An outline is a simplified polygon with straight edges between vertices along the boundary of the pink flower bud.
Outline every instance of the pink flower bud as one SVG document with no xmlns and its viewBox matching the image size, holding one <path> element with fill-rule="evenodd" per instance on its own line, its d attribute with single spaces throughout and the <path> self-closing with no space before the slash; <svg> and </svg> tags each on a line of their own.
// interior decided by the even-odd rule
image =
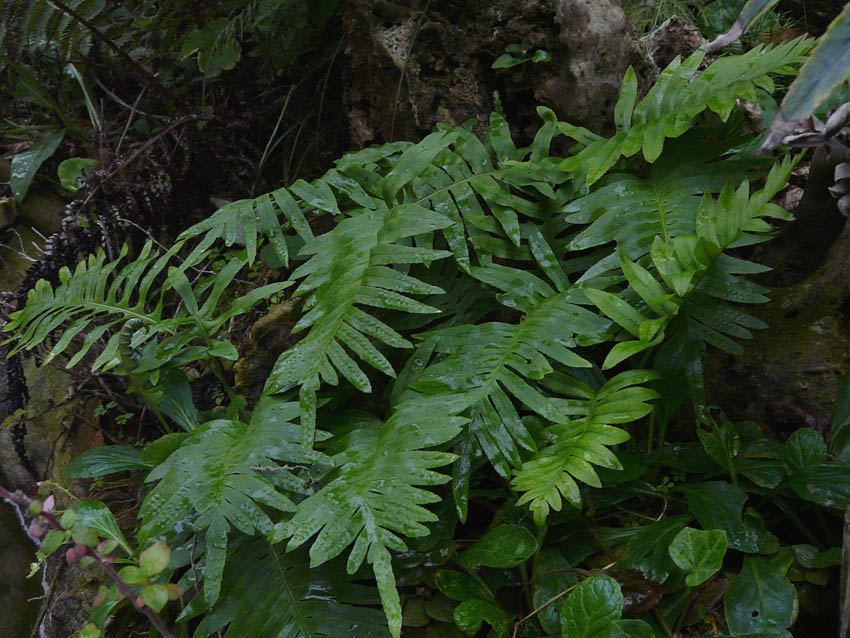
<svg viewBox="0 0 850 638">
<path fill-rule="evenodd" d="M 54 509 L 55 503 L 55 498 L 51 493 L 45 500 L 43 504 L 42 511 L 48 513 L 52 513 Z"/>
<path fill-rule="evenodd" d="M 47 522 L 42 517 L 37 517 L 31 520 L 28 530 L 28 533 L 35 538 L 40 538 L 44 536 L 48 531 L 48 527 Z"/>
<path fill-rule="evenodd" d="M 73 565 L 77 560 L 78 556 L 76 551 L 76 547 L 72 547 L 67 550 L 65 554 L 66 561 L 69 565 Z"/>
</svg>

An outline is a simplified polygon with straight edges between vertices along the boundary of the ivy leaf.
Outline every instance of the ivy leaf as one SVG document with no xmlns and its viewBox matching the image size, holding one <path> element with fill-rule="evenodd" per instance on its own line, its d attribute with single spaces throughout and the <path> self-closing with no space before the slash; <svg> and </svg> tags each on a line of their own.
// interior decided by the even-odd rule
<svg viewBox="0 0 850 638">
<path fill-rule="evenodd" d="M 466 632 L 472 634 L 476 633 L 485 621 L 492 626 L 497 635 L 506 635 L 512 623 L 512 616 L 500 606 L 477 576 L 472 576 L 452 570 L 440 570 L 434 576 L 434 584 L 440 592 L 452 599 L 462 601 L 454 610 L 454 619 L 457 626 Z"/>
<path fill-rule="evenodd" d="M 709 579 L 720 569 L 727 547 L 726 531 L 720 530 L 708 530 L 704 531 L 686 527 L 677 534 L 669 548 L 669 553 L 676 565 L 687 573 L 686 582 L 689 587 L 696 587 Z"/>
<path fill-rule="evenodd" d="M 740 451 L 741 442 L 734 423 L 723 417 L 723 425 L 715 424 L 711 430 L 697 429 L 698 436 L 706 451 L 723 469 L 728 471 L 732 467 L 733 461 Z"/>
<path fill-rule="evenodd" d="M 726 532 L 729 546 L 743 552 L 754 553 L 768 551 L 777 545 L 777 538 L 764 529 L 764 524 L 755 512 L 745 517 L 743 515 L 743 507 L 748 495 L 741 489 L 726 482 L 687 483 L 680 488 L 686 495 L 689 508 L 704 529 L 721 529 Z"/>
<path fill-rule="evenodd" d="M 468 549 L 458 556 L 458 561 L 465 567 L 471 570 L 483 565 L 488 567 L 505 569 L 519 565 L 535 553 L 538 547 L 537 539 L 526 529 L 518 525 L 508 524 L 503 524 L 489 531 Z"/>
<path fill-rule="evenodd" d="M 785 575 L 794 558 L 793 549 L 786 548 L 772 557 L 747 557 L 740 572 L 731 582 L 724 598 L 727 623 L 732 635 L 749 634 L 763 636 L 785 635 L 785 630 L 794 622 L 796 614 L 796 595 L 794 587 Z"/>
<path fill-rule="evenodd" d="M 786 442 L 783 448 L 782 459 L 789 472 L 793 472 L 826 461 L 827 447 L 821 435 L 812 428 L 802 428 L 795 431 Z"/>
<path fill-rule="evenodd" d="M 675 568 L 675 564 L 672 559 L 668 550 L 672 541 L 691 517 L 685 515 L 679 515 L 666 518 L 641 528 L 632 535 L 627 544 L 628 552 L 622 564 L 624 568 L 631 568 L 638 569 L 648 578 L 654 580 L 660 584 L 664 583 Z"/>
<path fill-rule="evenodd" d="M 564 571 L 571 566 L 559 549 L 549 546 L 542 549 L 535 562 L 535 571 L 533 600 L 535 608 L 540 609 L 537 616 L 546 635 L 557 635 L 560 631 L 561 624 L 558 606 L 553 604 L 543 605 L 577 583 L 577 577 Z"/>
</svg>

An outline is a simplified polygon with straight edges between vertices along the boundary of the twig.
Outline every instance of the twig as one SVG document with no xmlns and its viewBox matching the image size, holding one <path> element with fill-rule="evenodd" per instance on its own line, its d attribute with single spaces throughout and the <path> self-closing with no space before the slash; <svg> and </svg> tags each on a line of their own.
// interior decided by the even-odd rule
<svg viewBox="0 0 850 638">
<path fill-rule="evenodd" d="M 117 155 L 129 128 L 137 111 L 137 106 L 143 95 L 147 87 L 146 86 L 141 89 L 132 106 L 126 123 L 118 142 L 114 153 Z"/>
<path fill-rule="evenodd" d="M 86 205 L 98 191 L 104 183 L 108 182 L 114 175 L 125 168 L 155 143 L 160 139 L 185 122 L 197 119 L 201 116 L 197 114 L 191 114 L 179 118 L 173 122 L 168 126 L 145 142 L 141 147 L 134 152 L 125 160 L 119 160 L 116 167 L 107 174 L 85 199 L 80 208 L 84 208 Z"/>
<path fill-rule="evenodd" d="M 164 622 L 159 617 L 140 597 L 136 596 L 130 587 L 120 576 L 110 563 L 94 550 L 86 546 L 84 551 L 84 555 L 90 556 L 97 562 L 116 584 L 120 592 L 144 614 L 161 634 L 163 638 L 174 638 L 173 634 L 169 631 Z M 19 492 L 11 492 L 0 486 L 0 497 L 25 509 L 29 507 L 33 500 Z M 42 511 L 39 515 L 43 518 L 54 528 L 60 531 L 67 531 L 61 524 L 58 518 L 51 512 Z"/>
</svg>

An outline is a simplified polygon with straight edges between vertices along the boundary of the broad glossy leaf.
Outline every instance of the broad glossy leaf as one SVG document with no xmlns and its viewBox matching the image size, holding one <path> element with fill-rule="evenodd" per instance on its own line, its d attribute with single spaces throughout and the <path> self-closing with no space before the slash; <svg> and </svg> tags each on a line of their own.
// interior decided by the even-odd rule
<svg viewBox="0 0 850 638">
<path fill-rule="evenodd" d="M 535 577 L 533 581 L 534 592 L 533 599 L 535 607 L 540 609 L 537 616 L 543 629 L 547 635 L 557 635 L 560 631 L 561 624 L 558 603 L 554 601 L 543 607 L 543 605 L 578 583 L 577 577 L 564 571 L 571 566 L 558 548 L 550 546 L 542 548 L 535 562 Z"/>
<path fill-rule="evenodd" d="M 43 163 L 53 155 L 66 134 L 64 130 L 53 130 L 46 133 L 26 151 L 17 154 L 12 157 L 9 181 L 14 196 L 19 202 L 23 200 L 37 171 Z"/>
<path fill-rule="evenodd" d="M 796 470 L 800 470 L 810 466 L 825 463 L 827 454 L 827 447 L 821 435 L 811 428 L 802 428 L 795 431 L 788 439 L 783 448 L 782 459 L 788 471 L 793 474 Z"/>
<path fill-rule="evenodd" d="M 669 547 L 670 556 L 679 568 L 687 573 L 686 582 L 689 587 L 695 587 L 703 583 L 710 578 L 721 568 L 727 547 L 726 532 L 722 530 L 701 530 L 685 527 L 675 537 Z"/>
<path fill-rule="evenodd" d="M 510 568 L 520 564 L 530 557 L 537 551 L 538 545 L 537 541 L 527 529 L 518 525 L 508 524 L 502 524 L 489 531 L 470 547 L 459 555 L 457 560 L 468 569 L 473 569 L 479 566 L 483 566 L 495 568 Z"/>
<path fill-rule="evenodd" d="M 724 598 L 725 613 L 730 632 L 734 635 L 745 634 L 768 636 L 783 633 L 794 621 L 797 611 L 797 605 L 795 588 L 785 575 L 795 555 L 789 548 L 771 557 L 746 557 L 740 572 L 730 583 Z"/>
<path fill-rule="evenodd" d="M 764 529 L 764 524 L 755 512 L 748 510 L 756 516 L 743 516 L 743 507 L 748 495 L 741 489 L 726 482 L 685 483 L 680 488 L 686 495 L 689 508 L 704 529 L 720 529 L 726 532 L 729 547 L 750 553 L 764 552 L 776 546 L 776 538 Z"/>
<path fill-rule="evenodd" d="M 631 536 L 627 545 L 628 551 L 622 564 L 623 567 L 638 569 L 643 572 L 646 577 L 663 584 L 676 567 L 669 553 L 669 547 L 675 537 L 691 518 L 686 515 L 679 515 L 665 518 L 660 521 L 644 526 Z"/>
<path fill-rule="evenodd" d="M 622 615 L 623 598 L 619 583 L 609 576 L 600 575 L 587 578 L 572 591 L 560 605 L 561 627 L 563 638 L 593 638 L 607 634 Z"/>
<path fill-rule="evenodd" d="M 808 466 L 800 469 L 789 476 L 787 483 L 801 498 L 824 506 L 844 509 L 850 501 L 850 466 L 842 463 L 828 462 Z"/>
</svg>

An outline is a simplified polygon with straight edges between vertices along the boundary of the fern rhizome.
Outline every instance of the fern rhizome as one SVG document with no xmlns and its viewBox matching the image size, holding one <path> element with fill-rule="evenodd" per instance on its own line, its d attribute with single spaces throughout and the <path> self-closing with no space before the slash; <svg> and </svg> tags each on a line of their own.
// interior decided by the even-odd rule
<svg viewBox="0 0 850 638">
<path fill-rule="evenodd" d="M 494 112 L 483 140 L 466 128 L 444 125 L 418 143 L 396 142 L 344 155 L 323 177 L 228 205 L 182 234 L 174 248 L 163 252 L 149 244 L 110 263 L 101 252 L 62 272 L 56 286 L 41 280 L 6 327 L 17 350 L 44 347 L 46 358 L 129 376 L 130 386 L 176 431 L 125 457 L 121 468 L 147 471 L 138 547 L 164 540 L 173 550 L 169 571 L 181 586 L 201 592 L 182 609 L 178 622 L 204 615 L 194 635 L 207 636 L 229 626 L 227 636 L 400 636 L 403 617 L 393 563 L 399 557 L 428 566 L 435 520 L 450 539 L 456 523 L 466 523 L 472 493 L 496 485 L 532 518 L 530 542 L 541 543 L 564 506 L 581 507 L 583 491 L 601 485 L 597 469 L 621 469 L 616 446 L 630 440 L 630 428 L 665 427 L 663 412 L 652 414 L 663 374 L 683 375 L 697 385 L 706 343 L 735 354 L 753 329 L 765 327 L 740 306 L 765 301 L 764 289 L 743 277 L 765 269 L 745 259 L 747 247 L 769 238 L 771 220 L 790 216 L 772 201 L 796 163 L 789 155 L 772 164 L 754 153 L 758 143 L 741 136 L 736 99 L 755 100 L 756 88 L 773 91 L 772 75 L 800 63 L 810 45 L 797 40 L 720 59 L 700 71 L 702 53 L 673 61 L 639 103 L 636 75 L 629 69 L 615 111 L 616 134 L 608 139 L 557 120 L 552 110 L 537 108 L 543 123 L 529 147 L 516 148 L 504 116 Z M 302 299 L 289 347 L 280 354 L 254 406 L 230 387 L 229 363 L 240 357 L 227 332 L 233 316 Z M 201 413 L 192 403 L 185 367 L 193 362 L 221 378 L 230 396 L 220 409 Z M 284 274 L 281 280 L 234 296 L 238 277 L 262 263 Z M 95 463 L 77 463 L 77 476 L 101 475 Z M 552 155 L 553 142 L 571 150 L 567 158 Z M 101 622 L 120 597 L 102 603 Z M 103 447 L 88 455 L 107 458 Z"/>
</svg>

